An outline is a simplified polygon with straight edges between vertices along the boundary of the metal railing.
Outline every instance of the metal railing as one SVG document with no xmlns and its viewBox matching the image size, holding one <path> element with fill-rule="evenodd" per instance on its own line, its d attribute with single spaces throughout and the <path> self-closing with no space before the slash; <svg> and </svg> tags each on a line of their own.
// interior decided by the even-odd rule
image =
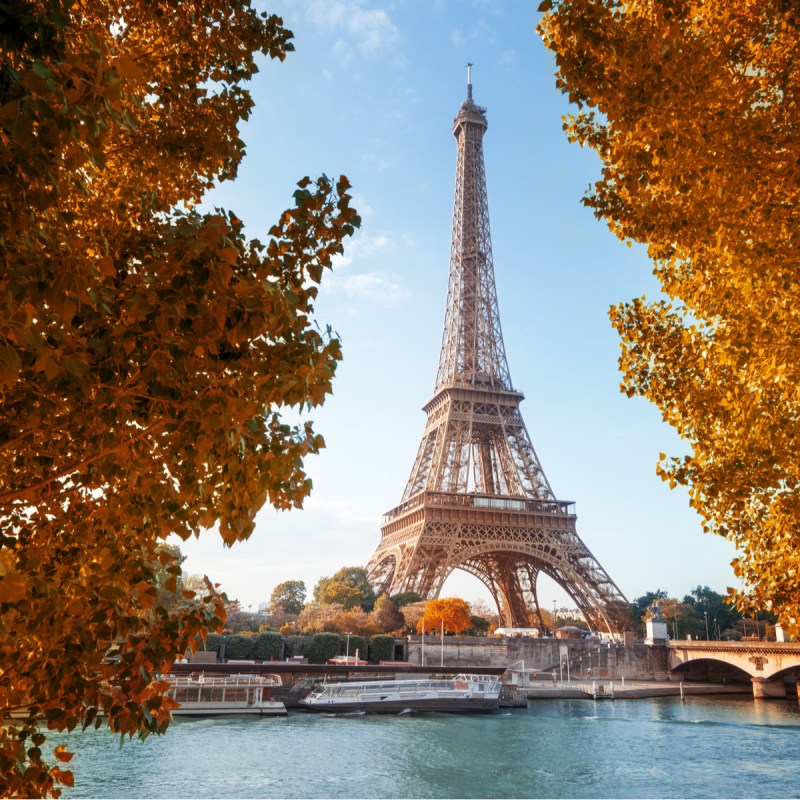
<svg viewBox="0 0 800 800">
<path fill-rule="evenodd" d="M 563 516 L 575 516 L 575 501 L 537 500 L 525 498 L 491 496 L 472 493 L 468 494 L 422 491 L 384 514 L 382 519 L 385 523 L 409 511 L 424 505 L 435 506 L 470 507 L 507 511 L 532 512 Z"/>
</svg>

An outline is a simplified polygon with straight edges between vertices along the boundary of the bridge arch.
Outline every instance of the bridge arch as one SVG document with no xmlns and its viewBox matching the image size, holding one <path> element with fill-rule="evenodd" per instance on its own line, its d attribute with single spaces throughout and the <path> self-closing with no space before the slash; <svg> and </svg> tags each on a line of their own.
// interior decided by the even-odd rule
<svg viewBox="0 0 800 800">
<path fill-rule="evenodd" d="M 794 675 L 800 678 L 800 644 L 791 642 L 753 642 L 673 641 L 668 644 L 669 655 L 668 660 L 670 670 L 674 672 L 690 674 L 692 669 L 717 663 L 719 671 L 724 667 L 747 676 L 752 680 L 765 681 L 779 680 L 789 675 Z"/>
</svg>

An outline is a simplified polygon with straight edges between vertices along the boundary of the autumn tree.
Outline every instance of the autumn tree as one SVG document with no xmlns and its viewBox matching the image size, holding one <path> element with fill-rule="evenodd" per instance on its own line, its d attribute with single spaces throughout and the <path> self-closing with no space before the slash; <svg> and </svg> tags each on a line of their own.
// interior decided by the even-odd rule
<svg viewBox="0 0 800 800">
<path fill-rule="evenodd" d="M 299 615 L 303 609 L 307 592 L 304 581 L 294 580 L 290 580 L 278 584 L 273 590 L 270 597 L 270 608 L 273 613 L 279 611 L 284 614 L 293 615 Z"/>
<path fill-rule="evenodd" d="M 336 616 L 345 610 L 342 605 L 333 603 L 324 605 L 314 602 L 306 604 L 295 622 L 295 627 L 298 632 L 305 633 L 317 633 L 321 632 L 334 631 L 334 625 L 333 621 Z"/>
<path fill-rule="evenodd" d="M 691 448 L 689 456 L 660 457 L 658 470 L 669 486 L 684 485 L 707 530 L 731 539 L 740 552 L 732 564 L 745 589 L 729 591 L 741 610 L 773 609 L 789 631 L 800 634 L 800 461 L 797 456 L 800 427 L 800 286 L 796 278 L 800 240 L 797 130 L 800 125 L 800 63 L 796 56 L 800 25 L 800 8 L 783 0 L 730 0 L 726 2 L 579 0 L 546 0 L 539 30 L 557 60 L 556 84 L 578 108 L 564 125 L 569 139 L 594 148 L 603 162 L 602 175 L 583 201 L 623 240 L 645 244 L 666 298 L 649 300 L 643 297 L 612 307 L 611 320 L 621 336 L 623 391 L 650 399 Z"/>
<path fill-rule="evenodd" d="M 202 214 L 195 209 L 205 190 L 235 176 L 245 150 L 237 129 L 253 107 L 245 83 L 255 74 L 258 53 L 282 60 L 292 45 L 280 18 L 255 13 L 247 0 L 186 0 L 179 5 L 141 0 L 56 0 L 5 4 L 0 32 L 0 478 L 0 789 L 3 796 L 58 794 L 58 782 L 71 783 L 70 773 L 43 760 L 44 731 L 104 724 L 119 734 L 164 732 L 171 715 L 158 674 L 224 620 L 222 600 L 208 581 L 202 593 L 171 609 L 159 603 L 157 570 L 170 573 L 160 588 L 173 593 L 182 570 L 161 544 L 173 532 L 184 539 L 216 525 L 226 545 L 249 536 L 261 506 L 299 507 L 311 488 L 302 460 L 324 446 L 311 424 L 289 425 L 279 411 L 316 406 L 326 398 L 340 353 L 338 339 L 313 324 L 313 306 L 323 272 L 358 223 L 344 180 L 301 179 L 291 204 L 261 241 L 246 239 L 240 219 L 225 210 Z M 57 763 L 70 757 L 57 747 Z"/>
<path fill-rule="evenodd" d="M 330 629 L 344 635 L 349 632 L 355 635 L 367 637 L 383 632 L 371 614 L 359 607 L 355 607 L 350 609 L 344 609 L 333 615 Z"/>
<path fill-rule="evenodd" d="M 238 599 L 233 599 L 225 603 L 225 611 L 226 619 L 224 628 L 224 632 L 231 633 L 250 632 L 258 632 L 260 625 L 258 618 L 249 608 L 246 611 Z"/>
<path fill-rule="evenodd" d="M 358 606 L 367 612 L 372 610 L 375 602 L 375 594 L 367 578 L 366 570 L 361 567 L 343 567 L 332 576 L 321 578 L 315 586 L 313 593 L 315 601 L 323 604 L 338 603 L 349 609 Z"/>
<path fill-rule="evenodd" d="M 472 617 L 468 604 L 460 598 L 436 598 L 426 602 L 423 616 L 417 621 L 417 631 L 422 632 L 423 628 L 429 632 L 439 632 L 443 626 L 445 632 L 458 634 L 470 628 L 472 624 Z"/>
<path fill-rule="evenodd" d="M 404 619 L 406 629 L 410 632 L 417 631 L 417 627 L 425 612 L 426 601 L 421 601 L 410 602 L 401 606 L 400 609 Z"/>
<path fill-rule="evenodd" d="M 389 633 L 399 631 L 403 629 L 405 625 L 405 618 L 396 604 L 389 598 L 388 594 L 384 593 L 379 596 L 375 602 L 374 608 L 371 614 L 371 618 L 380 631 Z"/>
<path fill-rule="evenodd" d="M 406 592 L 391 596 L 391 600 L 398 608 L 402 608 L 402 607 L 412 603 L 417 603 L 422 601 L 422 597 L 416 592 Z"/>
</svg>

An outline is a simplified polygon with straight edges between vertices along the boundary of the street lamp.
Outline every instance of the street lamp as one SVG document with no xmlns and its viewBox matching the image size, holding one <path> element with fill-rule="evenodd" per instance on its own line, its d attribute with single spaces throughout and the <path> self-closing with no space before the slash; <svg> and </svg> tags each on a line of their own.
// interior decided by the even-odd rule
<svg viewBox="0 0 800 800">
<path fill-rule="evenodd" d="M 352 634 L 350 633 L 352 632 L 346 632 L 347 639 L 346 646 L 346 658 L 349 664 L 349 639 Z"/>
<path fill-rule="evenodd" d="M 705 624 L 706 630 L 706 641 L 708 641 L 710 637 L 709 638 L 708 617 L 708 612 L 704 611 Z"/>
</svg>

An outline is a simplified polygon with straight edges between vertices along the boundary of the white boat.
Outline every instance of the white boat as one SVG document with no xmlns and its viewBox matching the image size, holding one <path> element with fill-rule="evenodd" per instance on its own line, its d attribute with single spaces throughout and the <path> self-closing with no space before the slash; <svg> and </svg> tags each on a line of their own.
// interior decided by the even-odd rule
<svg viewBox="0 0 800 800">
<path fill-rule="evenodd" d="M 314 710 L 334 713 L 360 711 L 375 713 L 395 713 L 407 710 L 455 712 L 468 711 L 491 711 L 498 708 L 502 684 L 496 676 L 458 674 L 454 677 L 396 678 L 392 680 L 326 682 L 316 687 L 304 698 L 299 701 L 301 705 Z"/>
<path fill-rule="evenodd" d="M 237 714 L 286 715 L 286 709 L 283 703 L 269 699 L 271 687 L 280 686 L 282 682 L 280 676 L 272 674 L 260 675 L 200 675 L 186 676 L 167 675 L 170 686 L 167 695 L 178 702 L 180 706 L 172 710 L 173 716 L 199 716 Z"/>
</svg>

